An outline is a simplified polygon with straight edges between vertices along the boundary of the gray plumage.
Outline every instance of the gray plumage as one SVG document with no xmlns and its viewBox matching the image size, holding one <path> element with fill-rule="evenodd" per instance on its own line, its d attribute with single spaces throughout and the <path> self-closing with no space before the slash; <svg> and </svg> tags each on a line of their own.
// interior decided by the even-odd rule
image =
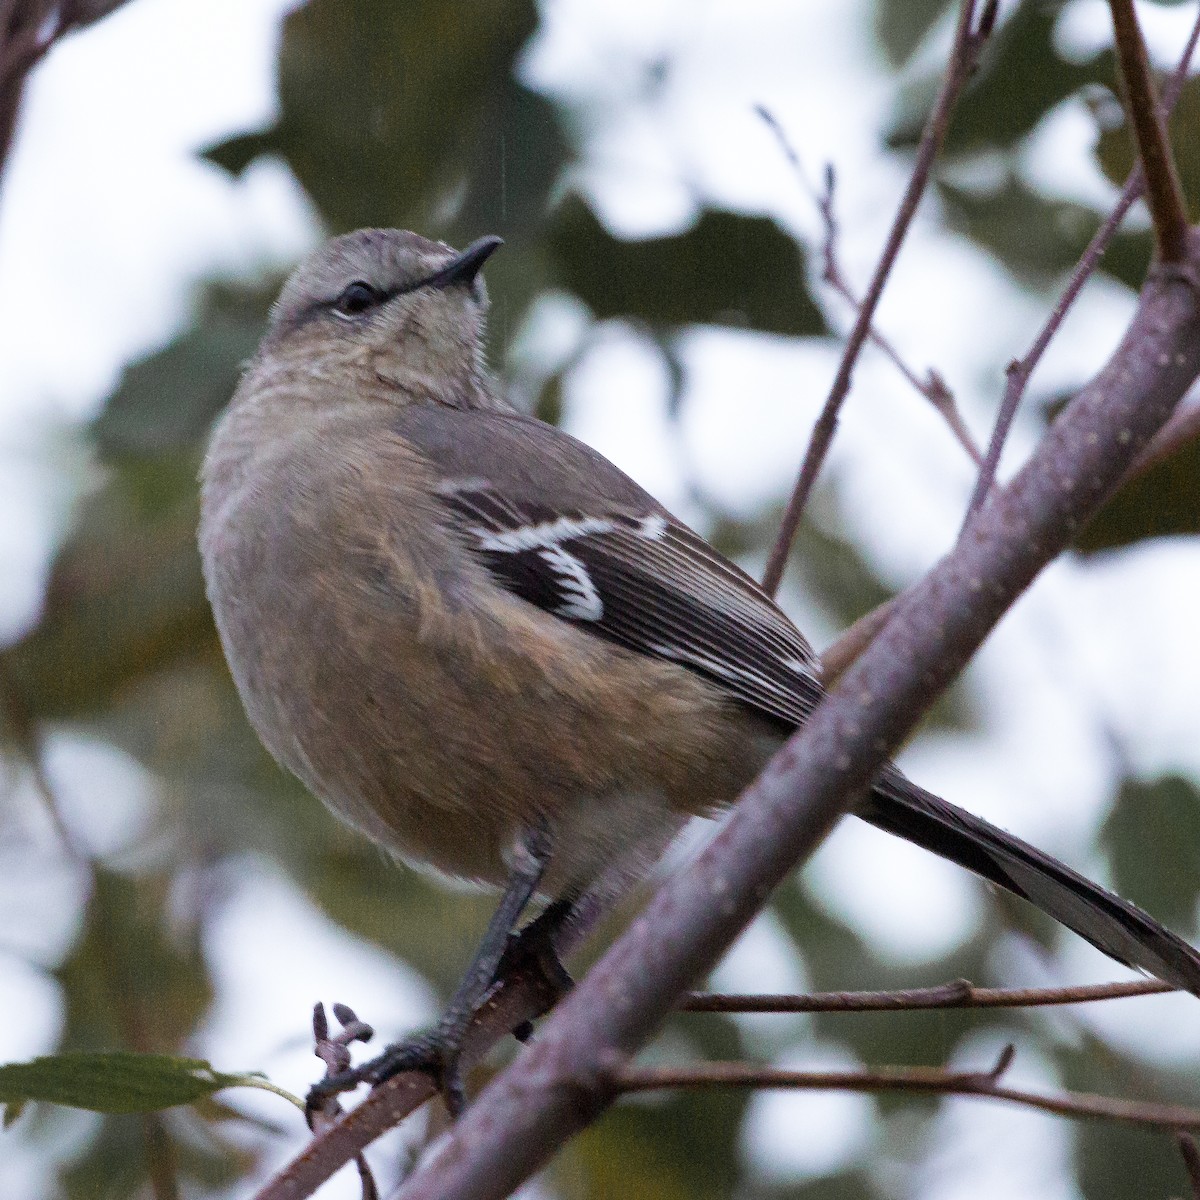
<svg viewBox="0 0 1200 1200">
<path fill-rule="evenodd" d="M 606 459 L 557 429 L 510 411 L 482 367 L 485 299 L 474 275 L 457 287 L 460 255 L 412 234 L 374 229 L 336 239 L 300 267 L 284 289 L 262 347 L 215 432 L 204 470 L 201 545 L 209 595 L 233 674 L 252 722 L 270 751 L 332 809 L 394 852 L 455 875 L 499 884 L 523 828 L 548 828 L 553 850 L 542 888 L 574 899 L 600 884 L 618 889 L 646 871 L 687 817 L 729 804 L 821 697 L 817 660 L 803 637 L 756 583 L 679 522 Z M 855 815 L 938 854 L 1023 897 L 1118 960 L 1200 994 L 1200 955 L 1152 918 L 1016 838 L 916 787 L 890 766 Z"/>
</svg>

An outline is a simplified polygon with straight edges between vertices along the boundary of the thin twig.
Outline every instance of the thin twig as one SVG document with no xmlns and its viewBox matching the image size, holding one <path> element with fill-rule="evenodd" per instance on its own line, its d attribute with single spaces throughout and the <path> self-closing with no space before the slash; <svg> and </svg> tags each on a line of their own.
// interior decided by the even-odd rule
<svg viewBox="0 0 1200 1200">
<path fill-rule="evenodd" d="M 756 105 L 755 111 L 772 132 L 801 185 L 811 198 L 821 217 L 824 230 L 822 245 L 822 279 L 858 313 L 862 305 L 842 271 L 837 249 L 839 230 L 834 207 L 836 176 L 832 163 L 826 166 L 824 191 L 819 191 L 810 183 L 797 153 L 777 118 L 764 105 Z M 906 381 L 933 406 L 946 422 L 956 438 L 977 466 L 982 462 L 982 453 L 974 442 L 958 410 L 953 393 L 939 372 L 930 367 L 924 380 L 905 362 L 891 342 L 871 323 L 866 336 L 891 362 Z"/>
<path fill-rule="evenodd" d="M 884 992 L 837 992 L 790 995 L 690 993 L 680 1005 L 681 1010 L 690 1012 L 753 1013 L 867 1012 L 976 1008 L 1020 1008 L 1064 1005 L 1175 992 L 1177 988 L 1157 980 L 1141 980 L 1058 988 L 980 988 L 963 979 L 932 987 Z"/>
<path fill-rule="evenodd" d="M 617 1074 L 615 1082 L 620 1091 L 633 1092 L 689 1087 L 818 1090 L 830 1090 L 873 1093 L 894 1092 L 973 1096 L 1006 1101 L 1064 1117 L 1101 1119 L 1156 1129 L 1200 1131 L 1200 1110 L 1174 1105 L 1134 1101 L 1090 1093 L 1066 1092 L 1053 1096 L 1000 1085 L 996 1080 L 1000 1072 L 953 1072 L 935 1068 L 885 1068 L 872 1071 L 812 1072 L 763 1067 L 737 1062 L 716 1062 L 693 1068 L 648 1067 L 628 1069 Z"/>
<path fill-rule="evenodd" d="M 883 291 L 929 179 L 932 166 L 942 144 L 954 106 L 975 65 L 995 19 L 997 0 L 985 0 L 977 26 L 975 20 L 976 0 L 963 0 L 946 74 L 918 146 L 912 174 L 846 344 L 828 397 L 815 426 L 764 573 L 763 586 L 770 595 L 776 592 L 809 495 L 836 431 L 839 412 L 849 390 L 853 369 L 864 344 Z"/>
<path fill-rule="evenodd" d="M 1160 261 L 1177 264 L 1184 259 L 1189 224 L 1177 168 L 1158 101 L 1145 45 L 1131 0 L 1110 0 L 1116 48 L 1134 141 L 1147 183 L 1147 203 L 1155 233 Z"/>
<path fill-rule="evenodd" d="M 977 478 L 960 533 L 961 538 L 994 484 L 1000 457 L 1021 400 L 1036 367 L 1086 282 L 1092 275 L 1129 210 L 1142 195 L 1145 187 L 1144 173 L 1139 161 L 1132 169 L 1111 212 L 1095 233 L 1073 270 L 1063 291 L 1027 353 L 1020 359 L 1010 363 L 1006 371 L 1006 386 L 985 457 Z M 1176 70 L 1163 92 L 1163 110 L 1168 115 L 1172 112 L 1186 81 L 1189 65 L 1200 35 L 1200 12 L 1198 12 Z"/>
</svg>

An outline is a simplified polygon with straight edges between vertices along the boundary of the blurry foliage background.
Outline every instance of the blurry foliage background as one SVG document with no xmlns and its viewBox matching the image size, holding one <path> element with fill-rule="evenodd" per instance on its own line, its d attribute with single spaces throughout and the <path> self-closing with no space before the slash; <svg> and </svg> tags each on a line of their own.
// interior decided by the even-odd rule
<svg viewBox="0 0 1200 1200">
<path fill-rule="evenodd" d="M 30 891 L 30 872 L 70 877 L 66 917 L 9 903 L 5 910 L 64 926 L 46 970 L 62 995 L 61 1049 L 195 1050 L 218 986 L 209 949 L 230 881 L 251 869 L 280 872 L 337 925 L 407 963 L 444 995 L 459 974 L 491 903 L 392 866 L 269 762 L 243 719 L 211 627 L 195 550 L 196 476 L 206 432 L 256 343 L 279 278 L 212 279 L 172 341 L 127 369 L 82 438 L 103 470 L 65 532 L 35 625 L 0 654 L 6 798 L 0 811 L 0 890 Z M 833 343 L 829 326 L 846 318 L 816 280 L 817 246 L 801 247 L 774 215 L 725 209 L 697 183 L 694 220 L 643 241 L 618 238 L 581 181 L 603 105 L 552 98 L 523 83 L 522 56 L 544 17 L 533 3 L 488 0 L 466 7 L 443 0 L 311 0 L 282 21 L 276 122 L 204 148 L 206 158 L 236 176 L 267 154 L 287 164 L 330 234 L 369 224 L 414 228 L 459 245 L 490 231 L 508 243 L 487 269 L 494 311 L 492 357 L 518 404 L 559 420 L 572 371 L 615 320 L 662 358 L 669 421 L 685 420 L 689 394 L 687 331 L 706 325 Z M 783 1108 L 753 1097 L 719 1092 L 621 1105 L 570 1146 L 544 1180 L 548 1195 L 864 1199 L 899 1195 L 950 1196 L 980 1161 L 1005 1157 L 1009 1125 L 961 1124 L 960 1108 L 928 1099 L 824 1097 Z M 1002 4 L 1002 24 L 959 108 L 935 182 L 934 220 L 990 257 L 999 273 L 1048 301 L 1102 217 L 1101 207 L 1044 191 L 1022 166 L 1027 140 L 1056 107 L 1083 97 L 1096 117 L 1096 160 L 1109 179 L 1121 181 L 1131 158 L 1113 95 L 1112 54 L 1067 55 L 1054 35 L 1060 5 Z M 1038 1082 L 1200 1104 L 1195 1057 L 1166 1063 L 1135 1040 L 1063 1014 L 999 1012 L 732 1020 L 694 1016 L 674 1020 L 655 1053 L 847 1063 L 978 1062 L 1011 1038 Z M 155 1119 L 91 1117 L 35 1105 L 3 1137 L 37 1164 L 21 1178 L 28 1193 L 86 1198 L 147 1195 L 149 1170 L 178 1176 L 185 1195 L 238 1195 L 303 1137 L 296 1113 L 225 1097 Z M 806 988 L 895 988 L 966 976 L 980 983 L 1039 982 L 1029 945 L 1058 946 L 1055 931 L 1024 908 L 984 893 L 970 936 L 924 962 L 886 950 L 813 892 L 820 878 L 784 887 L 759 934 Z M 1054 848 L 1194 938 L 1200 870 L 1200 795 L 1190 772 L 1145 777 L 1114 747 L 1117 768 L 1098 841 L 1086 829 Z M 1119 1128 L 1058 1126 L 1037 1133 L 1044 1195 L 1110 1200 L 1184 1193 L 1184 1171 L 1167 1137 Z M 893 97 L 879 143 L 900 161 L 912 150 L 938 79 L 948 20 L 945 0 L 878 0 L 862 19 Z M 789 604 L 838 628 L 891 594 L 896 584 L 842 523 L 838 489 L 826 485 L 797 545 Z M 1147 538 L 1200 532 L 1200 446 L 1193 447 L 1131 487 L 1081 539 L 1080 553 L 1126 554 Z M 149 797 L 138 831 L 107 852 L 102 830 L 111 802 L 97 776 L 96 811 L 57 816 L 67 846 L 45 831 L 38 805 L 56 805 L 52 747 L 64 737 L 121 750 L 145 772 L 120 777 Z M 769 544 L 783 495 L 749 513 L 696 483 L 686 515 L 753 569 Z M 1200 82 L 1186 90 L 1174 129 L 1188 199 L 1200 203 Z M 303 994 L 275 1021 L 278 1044 L 303 1048 L 305 1011 L 315 999 L 354 999 L 356 983 L 331 967 L 318 995 Z M 1136 222 L 1113 243 L 1101 272 L 1135 288 L 1146 268 L 1150 238 Z M 565 351 L 521 337 L 546 296 L 576 319 Z M 938 708 L 929 735 L 987 736 L 966 688 Z M 620 65 L 652 106 L 678 64 L 672 56 Z M 842 1148 L 801 1154 L 790 1170 L 762 1166 L 763 1142 L 814 1137 Z M 983 391 L 990 405 L 1000 393 L 1002 358 Z M 26 936 L 10 928 L 11 954 L 20 957 Z M 285 952 L 304 959 L 320 951 L 295 942 Z M 254 1061 L 216 1063 L 229 1070 L 271 1066 Z M 1030 407 L 1062 400 L 1035 390 Z M 985 1171 L 969 1194 L 989 1194 Z M 386 1027 L 388 1012 L 361 1013 Z"/>
</svg>

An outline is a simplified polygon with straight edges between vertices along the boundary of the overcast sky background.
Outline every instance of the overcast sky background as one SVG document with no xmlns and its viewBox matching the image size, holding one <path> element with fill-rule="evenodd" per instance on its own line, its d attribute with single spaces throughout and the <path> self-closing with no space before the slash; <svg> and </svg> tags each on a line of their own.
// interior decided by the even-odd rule
<svg viewBox="0 0 1200 1200">
<path fill-rule="evenodd" d="M 128 362 L 163 344 L 186 322 L 198 282 L 217 273 L 244 277 L 289 264 L 322 236 L 310 206 L 284 166 L 259 163 L 237 182 L 195 157 L 196 148 L 270 122 L 281 0 L 138 0 L 55 49 L 33 78 L 0 200 L 0 636 L 13 639 L 34 620 L 55 544 L 95 475 L 70 432 L 95 412 Z M 812 177 L 837 164 L 843 267 L 862 288 L 906 177 L 906 163 L 879 150 L 896 83 L 865 36 L 864 3 L 694 2 L 552 0 L 523 67 L 532 86 L 570 102 L 590 145 L 580 184 L 616 233 L 646 236 L 686 225 L 698 190 L 738 210 L 772 213 L 787 228 L 818 237 L 814 208 L 752 106 L 765 103 L 784 127 Z M 1200 548 L 1196 540 L 1145 544 L 1115 557 L 1054 565 L 990 641 L 969 674 L 983 732 L 923 737 L 902 760 L 915 778 L 1056 854 L 1102 821 L 1115 769 L 1103 724 L 1140 772 L 1200 771 L 1200 641 L 1195 634 Z M 686 516 L 685 468 L 734 510 L 751 513 L 785 492 L 836 364 L 835 347 L 706 327 L 687 335 L 688 391 L 681 448 L 665 412 L 667 385 L 659 358 L 634 329 L 612 324 L 568 379 L 565 423 Z M 197 1050 L 223 1069 L 259 1068 L 299 1093 L 316 1069 L 306 1041 L 307 1006 L 336 979 L 356 979 L 355 1005 L 396 1033 L 432 1015 L 433 997 L 424 983 L 377 948 L 347 939 L 282 878 L 247 860 L 208 942 L 220 993 Z M 953 540 L 973 478 L 970 464 L 939 421 L 876 354 L 863 357 L 828 470 L 853 533 L 882 576 L 899 588 L 923 572 Z M 978 441 L 985 441 L 1006 361 L 1026 348 L 1047 309 L 967 242 L 946 237 L 926 212 L 917 222 L 887 292 L 878 323 L 918 371 L 934 364 L 953 386 Z M 853 921 L 880 952 L 904 961 L 943 952 L 969 936 L 979 916 L 979 887 L 960 872 L 856 823 L 846 823 L 808 868 L 824 905 Z M 929 1200 L 1027 1195 L 1072 1198 L 1062 1128 L 1049 1119 L 964 1101 L 947 1105 L 917 1193 Z M 62 1015 L 55 986 L 36 964 L 52 962 L 76 927 L 79 898 L 68 872 L 48 870 L 20 910 L 0 912 L 11 953 L 0 947 L 0 1011 L 31 1015 L 0 1023 L 0 1061 L 52 1049 Z M 862 1097 L 765 1095 L 755 1099 L 744 1135 L 757 1170 L 780 1180 L 824 1173 L 862 1152 L 872 1102 Z M 133 842 L 153 801 L 154 781 L 113 750 L 64 734 L 52 743 L 51 769 L 82 836 Z M 1042 125 L 1025 154 L 1025 174 L 1053 194 L 1107 204 L 1113 192 L 1089 157 L 1094 125 L 1081 104 L 1067 103 Z M 1111 281 L 1095 279 L 1038 373 L 1038 390 L 1077 385 L 1104 360 L 1132 311 L 1132 297 Z M 1150 1059 L 1200 1053 L 1200 1027 L 1190 998 L 1096 1007 L 1079 1018 L 1098 1035 Z M 789 991 L 805 983 L 769 917 L 757 923 L 718 974 L 727 988 Z M 1032 983 L 1116 978 L 1120 972 L 1077 939 L 1064 939 L 1056 962 L 1022 964 Z M 581 317 L 565 299 L 550 298 L 538 308 L 525 337 L 530 353 L 558 354 L 577 337 Z M 1098 0 L 1077 0 L 1059 20 L 1061 43 L 1082 55 L 1108 40 L 1106 7 Z M 43 1195 L 35 1157 L 19 1136 L 5 1135 L 0 1194 L 18 1200 Z M 794 1063 L 845 1062 L 798 1038 L 803 1021 L 751 1022 L 767 1052 Z M 1193 17 L 1191 6 L 1140 9 L 1157 61 L 1173 62 Z M 838 631 L 794 590 L 785 602 L 819 647 Z M 663 90 L 649 101 L 640 86 L 643 64 L 667 55 L 674 64 Z M 1018 464 L 1041 427 L 1032 417 L 1017 425 L 1004 466 Z M 1052 1067 L 1022 1055 L 1011 1078 L 1053 1088 Z M 276 1100 L 238 1097 L 237 1104 L 288 1123 Z M 962 1062 L 983 1062 L 997 1047 L 963 1046 Z M 922 60 L 945 53 L 945 35 L 924 48 Z M 104 826 L 86 824 L 103 794 Z M 330 1196 L 355 1195 L 349 1179 Z"/>
</svg>

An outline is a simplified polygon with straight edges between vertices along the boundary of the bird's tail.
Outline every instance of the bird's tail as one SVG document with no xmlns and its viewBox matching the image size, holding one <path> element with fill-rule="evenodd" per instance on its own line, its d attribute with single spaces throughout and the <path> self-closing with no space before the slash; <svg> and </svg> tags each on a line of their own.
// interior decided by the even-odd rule
<svg viewBox="0 0 1200 1200">
<path fill-rule="evenodd" d="M 1118 962 L 1145 971 L 1161 980 L 1200 996 L 1200 953 L 1140 909 L 1080 875 L 1053 858 L 979 818 L 914 785 L 892 766 L 888 768 L 865 802 L 853 811 L 864 820 L 965 868 L 1020 897 L 1081 936 Z"/>
</svg>

